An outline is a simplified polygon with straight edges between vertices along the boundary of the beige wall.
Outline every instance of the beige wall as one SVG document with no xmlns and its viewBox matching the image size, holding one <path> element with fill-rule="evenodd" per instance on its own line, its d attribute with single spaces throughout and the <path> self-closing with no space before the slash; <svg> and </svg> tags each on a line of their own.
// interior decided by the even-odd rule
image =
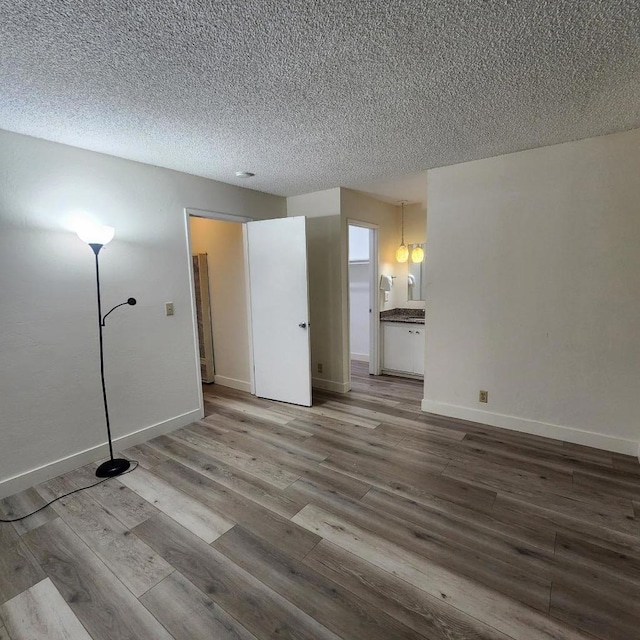
<svg viewBox="0 0 640 640">
<path fill-rule="evenodd" d="M 407 244 L 418 243 L 424 243 L 428 240 L 426 236 L 427 230 L 427 210 L 426 206 L 420 203 L 414 203 L 405 205 L 405 241 Z M 426 195 L 427 186 L 426 177 L 424 185 Z"/>
<path fill-rule="evenodd" d="M 323 217 L 333 215 L 340 215 L 341 199 L 341 188 L 334 188 L 317 192 L 288 197 L 286 200 L 287 212 L 287 217 L 304 216 L 308 218 L 313 217 Z"/>
<path fill-rule="evenodd" d="M 250 392 L 249 326 L 248 321 L 246 280 L 242 226 L 240 223 L 194 217 L 190 217 L 191 241 L 192 254 L 205 253 L 208 261 L 215 368 L 215 383 Z"/>
<path fill-rule="evenodd" d="M 426 243 L 427 221 L 427 211 L 424 205 L 416 203 L 416 204 L 405 205 L 404 237 L 406 245 Z M 394 261 L 394 274 L 397 275 L 393 302 L 393 307 L 423 309 L 425 308 L 425 301 L 408 301 L 408 283 L 409 263 L 398 264 Z M 394 254 L 399 242 L 397 240 L 394 249 Z M 397 207 L 398 213 L 400 219 L 400 207 Z M 425 181 L 425 193 L 426 191 L 426 179 Z"/>
<path fill-rule="evenodd" d="M 384 298 L 379 291 L 380 311 L 395 308 L 424 308 L 426 303 L 419 301 L 409 301 L 407 281 L 408 265 L 396 263 L 395 254 L 401 240 L 401 207 L 375 199 L 359 191 L 343 188 L 341 192 L 341 209 L 344 223 L 348 225 L 348 220 L 356 220 L 378 225 L 379 263 L 379 275 L 395 276 L 394 285 L 388 302 L 384 303 Z M 426 231 L 427 223 L 425 207 L 419 204 L 405 205 L 405 244 L 426 242 Z"/>
<path fill-rule="evenodd" d="M 424 307 L 424 303 L 407 301 L 407 265 L 399 265 L 395 260 L 395 252 L 400 242 L 401 228 L 399 207 L 376 199 L 355 190 L 339 188 L 287 198 L 287 216 L 303 215 L 308 218 L 309 279 L 313 384 L 317 387 L 343 392 L 348 390 L 349 376 L 348 258 L 348 225 L 350 220 L 378 225 L 379 261 L 379 274 L 397 276 L 389 301 L 385 303 L 382 294 L 378 291 L 381 310 L 397 307 Z M 424 210 L 418 205 L 406 207 L 405 220 L 405 241 L 410 242 L 424 242 L 426 221 Z M 318 363 L 323 365 L 323 373 L 318 372 Z"/>
<path fill-rule="evenodd" d="M 358 221 L 378 225 L 378 259 L 379 275 L 386 275 L 393 276 L 397 275 L 399 265 L 395 260 L 395 251 L 400 242 L 400 219 L 397 207 L 354 190 L 343 188 L 341 192 L 341 208 L 345 238 L 348 241 L 348 221 Z M 398 288 L 395 284 L 396 280 L 392 289 L 389 302 L 385 303 L 382 293 L 378 291 L 379 297 L 380 310 L 390 309 L 399 306 L 398 302 L 401 298 L 398 292 Z"/>
<path fill-rule="evenodd" d="M 287 198 L 287 216 L 307 216 L 308 271 L 309 277 L 309 299 L 311 331 L 312 382 L 314 387 L 343 392 L 348 389 L 348 372 L 344 368 L 343 348 L 348 339 L 345 335 L 342 321 L 344 310 L 342 271 L 346 254 L 341 235 L 342 229 L 340 210 L 340 188 Z M 318 372 L 318 365 L 322 365 L 322 372 Z"/>
<path fill-rule="evenodd" d="M 637 292 L 640 272 L 640 129 L 433 170 L 428 175 L 429 245 L 427 253 L 428 303 L 424 410 L 531 432 L 636 455 L 640 433 L 638 405 L 640 349 L 640 297 Z M 478 390 L 489 390 L 489 404 L 480 404 Z"/>
<path fill-rule="evenodd" d="M 0 285 L 2 302 L 0 386 L 3 406 L 0 415 L 0 495 L 6 495 L 105 455 L 106 436 L 100 386 L 96 314 L 95 272 L 92 251 L 72 232 L 74 211 L 83 210 L 116 229 L 115 239 L 100 253 L 103 305 L 108 308 L 134 295 L 138 305 L 116 310 L 105 328 L 105 363 L 112 427 L 118 448 L 188 423 L 201 414 L 198 381 L 184 212 L 186 207 L 257 218 L 285 216 L 285 199 L 189 175 L 0 130 Z M 164 315 L 164 303 L 172 300 L 176 314 L 170 318 Z"/>
<path fill-rule="evenodd" d="M 341 392 L 347 391 L 345 385 L 348 381 L 348 371 L 346 377 L 343 364 L 342 351 L 345 336 L 342 321 L 343 312 L 342 285 L 342 270 L 341 221 L 340 216 L 311 217 L 307 220 L 310 309 L 311 329 L 312 373 L 313 386 Z M 323 372 L 318 371 L 318 363 L 322 364 Z"/>
</svg>

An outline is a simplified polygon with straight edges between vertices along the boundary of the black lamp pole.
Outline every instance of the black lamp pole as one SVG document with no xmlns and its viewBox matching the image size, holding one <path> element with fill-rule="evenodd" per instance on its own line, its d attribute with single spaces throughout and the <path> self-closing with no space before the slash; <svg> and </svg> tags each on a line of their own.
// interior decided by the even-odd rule
<svg viewBox="0 0 640 640">
<path fill-rule="evenodd" d="M 96 476 L 102 478 L 111 477 L 122 474 L 130 468 L 130 461 L 120 458 L 114 458 L 112 439 L 105 382 L 104 363 L 103 336 L 103 328 L 105 324 L 106 317 L 115 309 L 126 304 L 134 306 L 137 302 L 135 298 L 129 298 L 126 302 L 118 304 L 103 316 L 102 314 L 100 281 L 99 272 L 99 260 L 98 255 L 103 246 L 102 244 L 90 243 L 89 245 L 92 249 L 95 255 L 98 319 L 100 362 L 100 367 L 105 416 L 108 439 L 110 458 L 99 466 L 96 471 Z"/>
</svg>

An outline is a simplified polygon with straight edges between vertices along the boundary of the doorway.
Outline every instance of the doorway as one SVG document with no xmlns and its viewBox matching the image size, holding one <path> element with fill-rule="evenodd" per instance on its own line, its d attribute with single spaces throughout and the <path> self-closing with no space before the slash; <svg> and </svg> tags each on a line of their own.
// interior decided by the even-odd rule
<svg viewBox="0 0 640 640">
<path fill-rule="evenodd" d="M 350 220 L 348 224 L 348 246 L 349 326 L 350 382 L 352 373 L 362 374 L 364 370 L 373 375 L 379 375 L 379 305 L 377 281 L 378 275 L 378 230 L 376 226 L 361 222 Z"/>
<path fill-rule="evenodd" d="M 252 391 L 252 367 L 249 340 L 250 327 L 249 322 L 247 282 L 245 266 L 246 260 L 243 229 L 244 218 L 227 219 L 198 212 L 188 216 L 193 278 L 194 301 L 196 310 L 199 364 L 203 384 L 216 384 L 248 392 Z"/>
<path fill-rule="evenodd" d="M 207 381 L 206 352 L 207 333 L 203 329 L 207 314 L 211 316 L 211 340 L 215 363 L 214 383 L 273 400 L 311 406 L 311 375 L 306 228 L 306 219 L 302 217 L 280 218 L 256 221 L 242 217 L 190 209 L 185 209 L 185 227 L 190 266 L 190 279 L 195 353 L 199 382 Z M 202 281 L 199 270 L 204 263 L 208 272 L 210 309 L 203 306 Z"/>
</svg>

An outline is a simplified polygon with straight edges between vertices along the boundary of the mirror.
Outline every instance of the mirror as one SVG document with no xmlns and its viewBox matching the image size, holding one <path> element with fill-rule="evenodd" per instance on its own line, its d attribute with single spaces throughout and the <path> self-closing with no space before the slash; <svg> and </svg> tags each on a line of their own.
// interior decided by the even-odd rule
<svg viewBox="0 0 640 640">
<path fill-rule="evenodd" d="M 408 271 L 408 301 L 424 301 L 426 297 L 425 295 L 426 283 L 424 276 L 425 263 L 424 259 L 420 262 L 413 262 L 412 258 L 414 249 L 419 248 L 426 253 L 426 245 L 424 244 L 412 244 L 408 245 L 409 250 Z"/>
</svg>

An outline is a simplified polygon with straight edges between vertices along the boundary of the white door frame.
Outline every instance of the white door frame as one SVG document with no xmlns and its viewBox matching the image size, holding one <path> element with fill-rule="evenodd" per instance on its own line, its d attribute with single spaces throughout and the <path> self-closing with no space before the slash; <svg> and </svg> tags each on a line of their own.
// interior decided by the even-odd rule
<svg viewBox="0 0 640 640">
<path fill-rule="evenodd" d="M 200 415 L 204 417 L 204 402 L 203 398 L 200 356 L 198 348 L 199 343 L 196 305 L 191 243 L 190 217 L 195 217 L 241 223 L 243 228 L 243 236 L 245 244 L 245 279 L 247 295 L 247 312 L 249 336 L 250 375 L 251 393 L 255 393 L 253 363 L 253 354 L 251 346 L 251 334 L 252 336 L 250 301 L 250 294 L 247 265 L 246 242 L 246 227 L 243 223 L 255 220 L 252 218 L 219 212 L 189 208 L 184 208 L 184 225 L 186 242 L 191 305 L 194 354 L 194 361 L 196 368 L 197 376 L 199 407 Z"/>
<path fill-rule="evenodd" d="M 370 297 L 369 302 L 371 310 L 370 314 L 369 357 L 369 374 L 374 375 L 380 375 L 380 320 L 378 282 L 379 263 L 378 252 L 378 243 L 379 225 L 349 218 L 347 222 L 347 244 L 348 242 L 348 227 L 353 226 L 366 228 L 371 231 L 369 238 L 370 245 L 369 250 L 370 261 L 369 276 Z M 349 363 L 351 355 L 350 336 L 350 296 L 347 296 L 348 320 L 348 345 Z M 349 259 L 349 251 L 347 249 L 347 273 L 348 285 L 350 280 L 348 267 Z M 349 383 L 351 383 L 351 368 L 349 364 Z"/>
</svg>

